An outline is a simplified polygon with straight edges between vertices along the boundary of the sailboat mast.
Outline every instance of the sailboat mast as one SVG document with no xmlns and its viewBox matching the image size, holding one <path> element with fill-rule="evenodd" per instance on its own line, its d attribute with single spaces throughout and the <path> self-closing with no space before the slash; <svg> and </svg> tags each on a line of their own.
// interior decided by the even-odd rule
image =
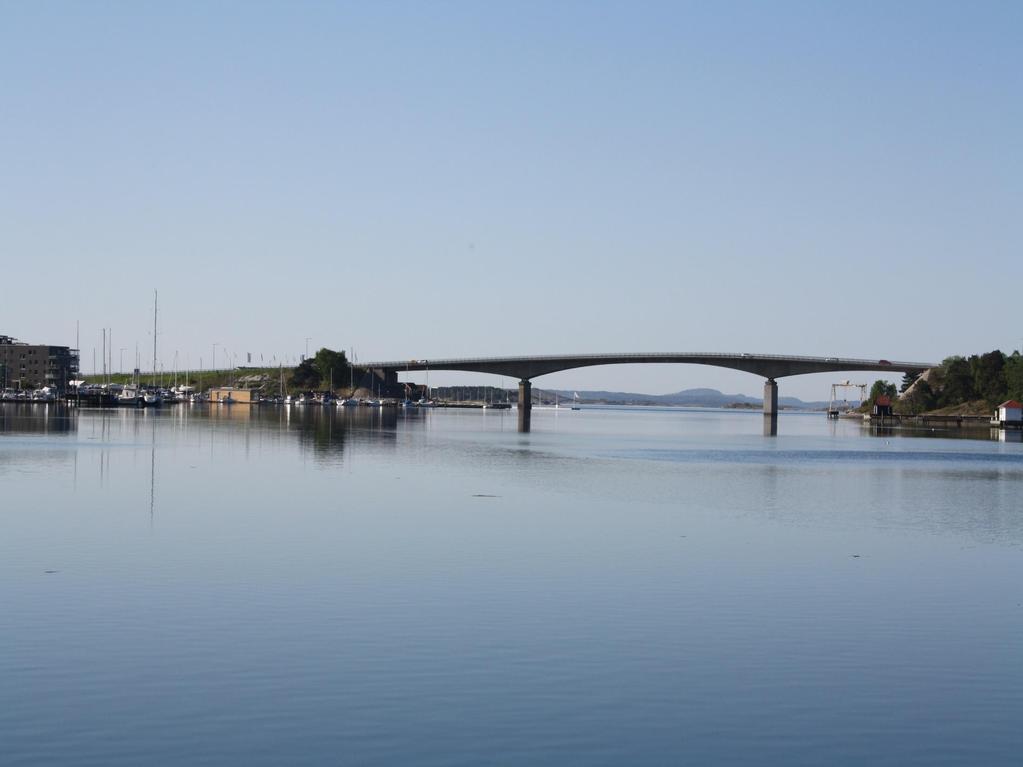
<svg viewBox="0 0 1023 767">
<path fill-rule="evenodd" d="M 153 340 L 153 385 L 156 386 L 157 347 L 157 303 L 158 293 L 154 288 L 154 317 Z"/>
</svg>

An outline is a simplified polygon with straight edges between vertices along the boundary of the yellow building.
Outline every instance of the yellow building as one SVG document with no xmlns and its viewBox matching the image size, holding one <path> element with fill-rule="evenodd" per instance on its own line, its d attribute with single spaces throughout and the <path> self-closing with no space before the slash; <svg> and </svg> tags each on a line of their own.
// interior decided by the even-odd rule
<svg viewBox="0 0 1023 767">
<path fill-rule="evenodd" d="M 216 404 L 252 404 L 256 402 L 258 395 L 255 390 L 247 389 L 241 389 L 232 387 L 211 388 L 209 396 L 209 402 Z"/>
</svg>

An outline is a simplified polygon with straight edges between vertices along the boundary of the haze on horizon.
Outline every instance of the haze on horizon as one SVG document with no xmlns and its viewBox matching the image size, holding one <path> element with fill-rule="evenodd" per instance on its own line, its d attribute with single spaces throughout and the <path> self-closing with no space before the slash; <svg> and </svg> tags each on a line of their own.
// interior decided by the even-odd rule
<svg viewBox="0 0 1023 767">
<path fill-rule="evenodd" d="M 1015 296 L 1023 279 L 1020 211 L 1023 207 L 1023 53 L 1018 43 L 1023 7 L 1013 3 L 908 3 L 870 8 L 818 4 L 542 3 L 200 3 L 99 5 L 58 2 L 6 4 L 0 12 L 0 281 L 0 332 L 32 342 L 74 345 L 77 321 L 85 371 L 106 327 L 113 329 L 113 362 L 151 359 L 153 289 L 160 293 L 159 358 L 165 368 L 209 366 L 214 343 L 223 362 L 296 360 L 307 347 L 353 348 L 362 360 L 629 351 L 724 351 L 937 361 L 948 355 L 1020 348 L 1023 337 Z M 760 396 L 760 378 L 700 365 L 584 368 L 537 379 L 536 386 L 663 393 L 701 386 Z M 784 379 L 780 395 L 823 400 L 833 375 Z M 508 380 L 437 372 L 430 382 L 512 385 Z"/>
</svg>

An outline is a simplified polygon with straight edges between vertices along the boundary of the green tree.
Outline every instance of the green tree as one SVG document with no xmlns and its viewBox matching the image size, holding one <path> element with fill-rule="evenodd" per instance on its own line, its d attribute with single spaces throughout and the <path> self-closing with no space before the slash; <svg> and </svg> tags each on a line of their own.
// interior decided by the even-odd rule
<svg viewBox="0 0 1023 767">
<path fill-rule="evenodd" d="M 906 392 L 916 381 L 919 377 L 921 373 L 911 372 L 906 372 L 903 377 L 902 383 L 899 391 L 902 393 Z"/>
<path fill-rule="evenodd" d="M 977 398 L 974 387 L 974 376 L 970 363 L 964 358 L 960 356 L 952 356 L 944 360 L 941 367 L 943 385 L 938 404 L 942 407 L 961 404 Z"/>
<path fill-rule="evenodd" d="M 1023 356 L 1017 351 L 1007 358 L 1005 362 L 1004 373 L 1006 384 L 1006 398 L 1018 401 L 1023 401 Z"/>
<path fill-rule="evenodd" d="M 974 390 L 977 396 L 984 399 L 992 406 L 996 405 L 1003 401 L 1006 393 L 1005 356 L 1000 350 L 995 350 L 976 357 L 971 357 L 970 361 L 974 379 Z"/>
<path fill-rule="evenodd" d="M 320 376 L 320 382 L 332 383 L 335 387 L 347 383 L 350 375 L 348 361 L 344 352 L 339 352 L 326 348 L 321 348 L 313 358 L 313 363 Z"/>
<path fill-rule="evenodd" d="M 872 386 L 868 400 L 869 405 L 872 407 L 880 396 L 884 395 L 890 397 L 893 401 L 897 395 L 897 388 L 895 384 L 887 381 L 877 380 Z"/>
<path fill-rule="evenodd" d="M 937 404 L 937 398 L 932 388 L 926 380 L 917 381 L 912 390 L 904 393 L 900 401 L 900 412 L 905 412 L 914 415 L 926 412 L 935 408 Z"/>
<path fill-rule="evenodd" d="M 289 380 L 289 385 L 293 388 L 303 391 L 316 389 L 319 387 L 322 377 L 316 367 L 312 358 L 305 360 L 297 366 Z"/>
</svg>

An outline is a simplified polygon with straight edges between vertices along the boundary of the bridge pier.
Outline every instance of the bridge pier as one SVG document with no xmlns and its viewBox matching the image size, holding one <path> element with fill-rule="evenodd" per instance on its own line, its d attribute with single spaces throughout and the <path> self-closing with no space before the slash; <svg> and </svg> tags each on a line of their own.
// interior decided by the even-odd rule
<svg viewBox="0 0 1023 767">
<path fill-rule="evenodd" d="M 764 423 L 764 436 L 777 436 L 778 400 L 778 388 L 775 379 L 770 378 L 766 380 L 764 387 L 763 405 Z"/>
<path fill-rule="evenodd" d="M 518 432 L 530 432 L 531 408 L 531 382 L 528 378 L 519 380 L 518 403 Z"/>
<path fill-rule="evenodd" d="M 776 381 L 772 378 L 768 378 L 765 383 L 764 387 L 763 404 L 763 411 L 765 416 L 770 415 L 776 415 L 778 411 L 778 389 Z"/>
</svg>

